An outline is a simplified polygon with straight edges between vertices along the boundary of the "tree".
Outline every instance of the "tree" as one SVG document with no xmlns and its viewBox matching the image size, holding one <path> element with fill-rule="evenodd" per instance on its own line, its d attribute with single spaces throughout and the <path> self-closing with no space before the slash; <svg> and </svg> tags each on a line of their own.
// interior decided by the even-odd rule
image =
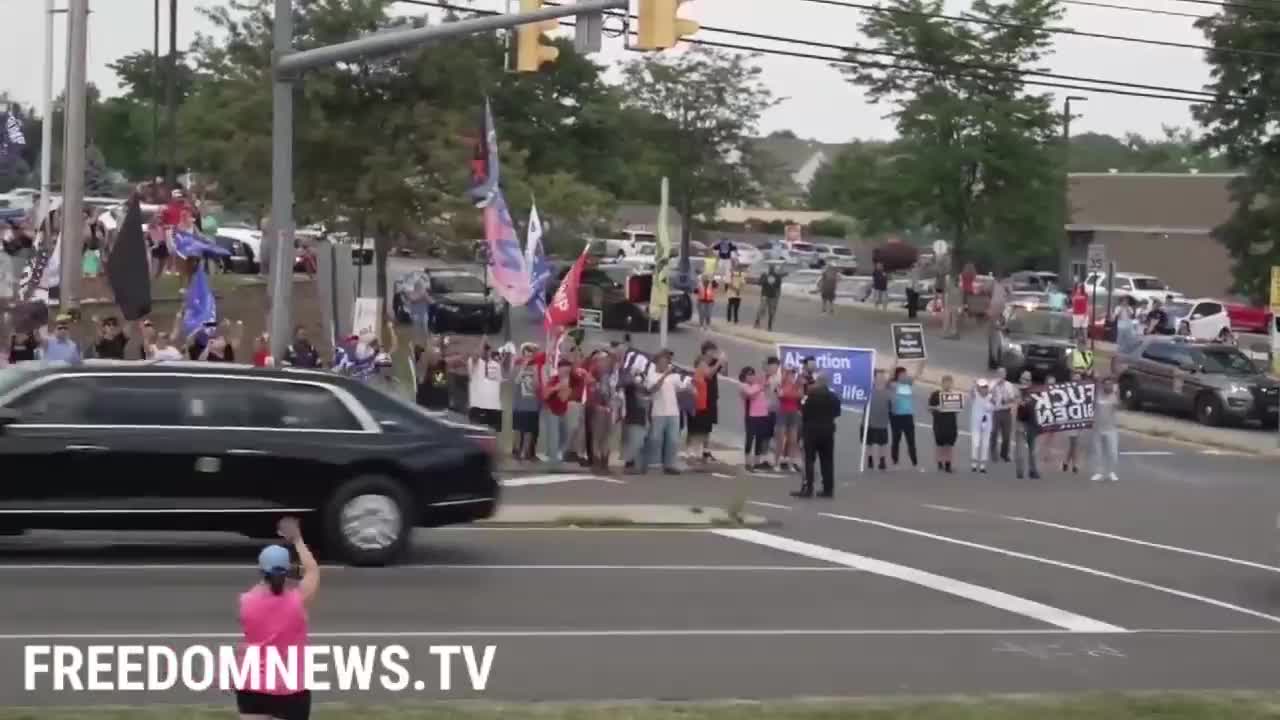
<svg viewBox="0 0 1280 720">
<path fill-rule="evenodd" d="M 1213 237 L 1225 246 L 1233 260 L 1234 290 L 1261 301 L 1266 298 L 1270 267 L 1280 264 L 1280 134 L 1275 133 L 1273 120 L 1280 111 L 1280 98 L 1275 79 L 1280 76 L 1280 59 L 1274 55 L 1230 52 L 1232 48 L 1269 49 L 1280 43 L 1280 4 L 1232 4 L 1195 23 L 1215 49 L 1206 54 L 1211 70 L 1211 89 L 1217 101 L 1195 107 L 1195 116 L 1205 132 L 1199 148 L 1222 153 L 1229 166 L 1243 170 L 1244 175 L 1230 184 L 1234 210 L 1230 218 L 1213 231 Z"/>
<path fill-rule="evenodd" d="M 944 12 L 942 0 L 895 0 L 888 8 L 901 12 L 874 13 L 861 26 L 872 47 L 911 59 L 893 63 L 875 63 L 855 51 L 848 58 L 855 65 L 843 67 L 849 81 L 864 88 L 872 102 L 891 102 L 899 136 L 892 158 L 875 165 L 874 185 L 868 188 L 873 199 L 861 204 L 859 216 L 879 225 L 894 222 L 933 227 L 951 239 L 953 262 L 977 259 L 1008 266 L 1051 253 L 1056 240 L 1062 237 L 1063 182 L 1058 124 L 1048 96 L 1029 94 L 1016 70 L 1033 68 L 1048 52 L 1051 37 L 1042 29 L 1063 14 L 1057 0 L 1015 0 L 999 5 L 983 0 L 975 1 L 969 15 L 999 24 L 974 26 L 929 16 Z M 994 68 L 976 71 L 962 66 Z"/>
<path fill-rule="evenodd" d="M 1225 172 L 1231 169 L 1225 158 L 1219 153 L 1209 151 L 1198 144 L 1198 139 L 1191 129 L 1174 126 L 1163 126 L 1161 137 L 1152 139 L 1131 132 L 1122 138 L 1096 133 L 1083 133 L 1072 137 L 1069 158 L 1069 169 L 1073 172 L 1187 172 L 1194 170 L 1201 172 Z"/>
<path fill-rule="evenodd" d="M 684 226 L 685 238 L 692 238 L 693 220 L 698 215 L 711 219 L 724 204 L 747 201 L 759 195 L 760 179 L 767 169 L 763 158 L 752 142 L 762 113 L 778 102 L 763 81 L 753 56 L 725 53 L 698 45 L 681 54 L 649 56 L 631 63 L 624 69 L 624 94 L 626 105 L 644 114 L 638 122 L 640 133 L 636 140 L 664 150 L 658 161 L 658 170 L 670 178 L 672 197 L 686 219 Z"/>
<path fill-rule="evenodd" d="M 160 57 L 157 64 L 151 51 L 143 50 L 126 55 L 107 65 L 115 74 L 124 92 L 124 96 L 131 100 L 148 103 L 155 102 L 163 106 L 167 99 L 167 84 L 170 72 L 170 63 L 167 54 Z M 176 55 L 174 63 L 176 101 L 182 102 L 194 91 L 197 80 L 196 70 L 187 62 L 189 53 L 180 51 Z"/>
</svg>

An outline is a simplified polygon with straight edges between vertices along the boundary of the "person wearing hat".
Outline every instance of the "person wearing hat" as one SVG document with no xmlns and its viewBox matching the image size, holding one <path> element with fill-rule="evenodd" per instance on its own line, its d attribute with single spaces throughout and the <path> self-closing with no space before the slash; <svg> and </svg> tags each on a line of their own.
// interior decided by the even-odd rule
<svg viewBox="0 0 1280 720">
<path fill-rule="evenodd" d="M 128 336 L 123 333 L 118 321 L 115 317 L 107 317 L 100 322 L 100 334 L 93 346 L 93 353 L 95 358 L 125 360 L 125 353 L 128 342 Z"/>
<path fill-rule="evenodd" d="M 279 521 L 278 532 L 284 543 L 265 547 L 258 556 L 259 582 L 239 597 L 239 621 L 242 629 L 244 653 L 259 653 L 256 675 L 245 679 L 236 690 L 237 709 L 242 717 L 304 719 L 310 717 L 311 693 L 305 686 L 306 669 L 303 664 L 308 643 L 308 608 L 317 594 L 320 578 L 319 564 L 303 539 L 298 521 L 287 516 Z M 294 587 L 288 585 L 292 567 L 291 554 L 290 545 L 299 557 L 302 577 Z M 292 652 L 297 660 L 290 676 L 269 659 L 278 653 L 279 658 L 286 661 Z"/>
<path fill-rule="evenodd" d="M 55 320 L 53 335 L 44 339 L 42 346 L 38 354 L 39 359 L 48 362 L 57 362 L 73 364 L 79 364 L 82 360 L 82 355 L 78 344 L 70 335 L 71 316 L 67 314 L 59 314 Z"/>
<path fill-rule="evenodd" d="M 978 378 L 970 402 L 971 472 L 986 473 L 991 454 L 992 444 L 991 439 L 994 426 L 994 417 L 997 407 L 997 399 L 993 396 L 989 381 L 984 378 Z"/>
</svg>

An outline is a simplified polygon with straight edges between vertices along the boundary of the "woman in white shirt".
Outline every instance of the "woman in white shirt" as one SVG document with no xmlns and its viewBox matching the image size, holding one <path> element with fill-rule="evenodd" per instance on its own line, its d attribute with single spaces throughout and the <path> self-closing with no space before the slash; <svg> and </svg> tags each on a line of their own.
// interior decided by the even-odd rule
<svg viewBox="0 0 1280 720">
<path fill-rule="evenodd" d="M 496 432 L 500 432 L 502 423 L 501 386 L 503 377 L 502 366 L 499 354 L 491 348 L 487 340 L 482 343 L 481 352 L 468 360 L 469 380 L 469 419 L 474 423 L 488 427 Z"/>
</svg>

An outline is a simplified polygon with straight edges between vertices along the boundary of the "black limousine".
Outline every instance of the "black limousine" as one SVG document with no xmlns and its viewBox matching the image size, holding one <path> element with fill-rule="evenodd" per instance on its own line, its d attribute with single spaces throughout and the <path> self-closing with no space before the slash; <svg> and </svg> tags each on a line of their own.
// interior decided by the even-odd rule
<svg viewBox="0 0 1280 720">
<path fill-rule="evenodd" d="M 90 361 L 77 366 L 24 363 L 0 369 L 0 534 L 18 534 L 28 529 L 232 531 L 252 537 L 272 537 L 278 517 L 297 514 L 325 554 L 356 565 L 391 564 L 407 548 L 413 528 L 465 523 L 494 515 L 500 490 L 493 472 L 495 438 L 485 430 L 438 417 L 378 389 L 324 372 L 202 363 Z"/>
</svg>

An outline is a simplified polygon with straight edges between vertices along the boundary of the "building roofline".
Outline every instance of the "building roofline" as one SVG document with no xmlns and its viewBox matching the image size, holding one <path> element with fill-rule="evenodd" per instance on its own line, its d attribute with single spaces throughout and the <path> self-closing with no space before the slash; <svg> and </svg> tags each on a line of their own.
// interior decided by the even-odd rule
<svg viewBox="0 0 1280 720">
<path fill-rule="evenodd" d="M 1115 173 L 1103 172 L 1079 172 L 1068 174 L 1068 178 L 1091 178 L 1095 177 L 1132 178 L 1227 178 L 1243 177 L 1244 173 L 1235 172 L 1231 173 L 1167 173 L 1119 172 Z"/>
<path fill-rule="evenodd" d="M 1130 233 L 1181 235 L 1208 235 L 1212 233 L 1213 228 L 1196 227 L 1192 228 L 1185 228 L 1157 226 L 1131 225 L 1118 225 L 1083 223 L 1070 223 L 1063 226 L 1066 231 L 1084 231 Z"/>
</svg>

